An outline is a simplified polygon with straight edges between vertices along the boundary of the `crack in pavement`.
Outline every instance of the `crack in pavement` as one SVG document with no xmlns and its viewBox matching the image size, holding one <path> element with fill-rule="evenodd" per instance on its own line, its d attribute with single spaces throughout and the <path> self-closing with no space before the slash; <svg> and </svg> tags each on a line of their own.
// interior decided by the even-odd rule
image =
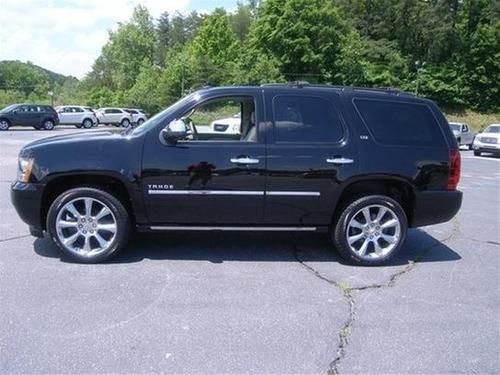
<svg viewBox="0 0 500 375">
<path fill-rule="evenodd" d="M 348 285 L 326 277 L 313 267 L 300 258 L 300 254 L 305 253 L 296 245 L 296 241 L 292 242 L 293 255 L 296 261 L 316 277 L 332 285 L 340 290 L 348 305 L 348 316 L 338 333 L 339 343 L 337 347 L 335 358 L 331 362 L 327 371 L 327 375 L 338 375 L 339 371 L 338 366 L 340 362 L 345 356 L 349 337 L 356 319 L 356 301 L 351 293 L 354 291 L 361 291 L 373 289 L 389 288 L 394 286 L 400 277 L 412 271 L 416 266 L 427 254 L 430 250 L 440 245 L 449 241 L 460 234 L 460 223 L 457 217 L 453 221 L 453 227 L 449 236 L 441 240 L 436 239 L 434 243 L 420 250 L 413 261 L 410 261 L 408 265 L 401 270 L 391 275 L 386 283 L 372 284 L 359 287 L 349 287 Z"/>
<path fill-rule="evenodd" d="M 29 234 L 26 235 L 23 235 L 19 236 L 11 237 L 4 239 L 0 239 L 0 243 L 3 242 L 5 242 L 13 240 L 20 239 L 32 236 Z"/>
</svg>

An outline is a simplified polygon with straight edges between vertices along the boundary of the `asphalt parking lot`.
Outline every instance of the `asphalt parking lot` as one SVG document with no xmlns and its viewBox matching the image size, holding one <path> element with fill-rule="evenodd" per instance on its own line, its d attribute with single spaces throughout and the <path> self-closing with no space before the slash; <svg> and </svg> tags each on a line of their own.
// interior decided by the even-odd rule
<svg viewBox="0 0 500 375">
<path fill-rule="evenodd" d="M 333 251 L 325 235 L 188 233 L 137 236 L 126 251 L 110 263 L 95 265 L 74 264 L 64 258 L 49 240 L 32 238 L 10 204 L 9 187 L 16 175 L 17 152 L 28 141 L 51 135 L 82 131 L 71 127 L 50 132 L 19 129 L 0 133 L 0 373 L 279 373 L 283 374 L 336 373 L 498 373 L 500 369 L 500 158 L 472 156 L 472 151 L 462 151 L 462 177 L 460 188 L 464 193 L 463 208 L 453 222 L 410 231 L 402 253 L 390 266 L 373 268 L 354 267 L 344 264 Z"/>
</svg>

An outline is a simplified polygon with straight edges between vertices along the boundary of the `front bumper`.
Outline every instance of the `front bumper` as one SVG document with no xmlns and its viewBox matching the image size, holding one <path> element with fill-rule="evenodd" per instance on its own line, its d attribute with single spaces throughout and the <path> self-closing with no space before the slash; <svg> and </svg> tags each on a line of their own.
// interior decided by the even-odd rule
<svg viewBox="0 0 500 375">
<path fill-rule="evenodd" d="M 472 148 L 476 151 L 484 152 L 488 152 L 500 154 L 500 144 L 498 143 L 484 143 L 476 139 L 473 144 Z"/>
<path fill-rule="evenodd" d="M 446 222 L 452 219 L 456 215 L 460 208 L 462 203 L 462 191 L 433 191 L 417 192 L 415 195 L 415 200 L 413 216 L 410 225 L 412 227 L 417 227 L 436 224 Z"/>
<path fill-rule="evenodd" d="M 41 203 L 44 185 L 38 184 L 18 182 L 14 182 L 11 186 L 11 200 L 19 216 L 25 223 L 29 225 L 31 234 L 40 237 L 42 234 L 43 228 L 43 224 L 41 221 Z"/>
</svg>

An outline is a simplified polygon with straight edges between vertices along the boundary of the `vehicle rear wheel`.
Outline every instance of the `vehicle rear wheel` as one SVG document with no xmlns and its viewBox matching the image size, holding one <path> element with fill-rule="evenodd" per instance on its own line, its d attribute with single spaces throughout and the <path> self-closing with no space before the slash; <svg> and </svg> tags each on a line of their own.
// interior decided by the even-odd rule
<svg viewBox="0 0 500 375">
<path fill-rule="evenodd" d="M 474 150 L 474 156 L 481 156 L 481 152 L 479 151 Z"/>
<path fill-rule="evenodd" d="M 43 123 L 42 128 L 45 130 L 53 130 L 55 126 L 53 121 L 51 120 L 45 120 Z"/>
<path fill-rule="evenodd" d="M 8 130 L 10 126 L 10 123 L 6 120 L 0 120 L 0 130 Z"/>
<path fill-rule="evenodd" d="M 47 226 L 50 236 L 62 251 L 76 261 L 84 263 L 96 263 L 101 262 L 115 255 L 124 247 L 128 238 L 130 222 L 128 214 L 122 203 L 114 196 L 100 189 L 85 187 L 70 189 L 63 193 L 52 203 L 47 216 Z"/>
<path fill-rule="evenodd" d="M 144 123 L 144 119 L 140 119 L 137 121 L 137 125 L 139 126 L 143 124 Z"/>
<path fill-rule="evenodd" d="M 86 129 L 89 129 L 93 126 L 93 122 L 89 119 L 85 119 L 82 123 L 82 125 L 81 126 Z"/>
<path fill-rule="evenodd" d="M 123 127 L 128 127 L 130 125 L 130 121 L 128 119 L 124 119 L 122 120 L 120 125 Z"/>
<path fill-rule="evenodd" d="M 371 195 L 356 200 L 347 205 L 334 225 L 331 233 L 333 242 L 340 255 L 350 263 L 369 266 L 386 264 L 399 251 L 405 239 L 408 226 L 406 215 L 400 204 L 392 198 L 381 195 Z"/>
</svg>

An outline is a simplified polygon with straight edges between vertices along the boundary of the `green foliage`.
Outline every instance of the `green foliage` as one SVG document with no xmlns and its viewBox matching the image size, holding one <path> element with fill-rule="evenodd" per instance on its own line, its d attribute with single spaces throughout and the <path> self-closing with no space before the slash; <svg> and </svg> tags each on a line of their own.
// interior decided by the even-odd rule
<svg viewBox="0 0 500 375">
<path fill-rule="evenodd" d="M 347 27 L 341 18 L 337 9 L 331 0 L 267 0 L 263 4 L 250 35 L 252 47 L 261 50 L 278 61 L 282 74 L 291 79 L 306 79 L 322 82 L 330 80 L 340 56 L 342 36 L 346 33 Z"/>
<path fill-rule="evenodd" d="M 62 104 L 82 103 L 97 106 L 140 106 L 153 113 L 184 95 L 205 85 L 226 85 L 257 84 L 295 80 L 351 85 L 398 87 L 432 99 L 456 112 L 471 110 L 500 113 L 500 2 L 487 0 L 243 0 L 231 13 L 219 8 L 208 14 L 163 13 L 155 22 L 145 7 L 137 6 L 130 20 L 120 24 L 110 35 L 90 73 L 81 81 L 53 73 L 29 63 L 0 62 L 0 105 L 29 101 Z"/>
</svg>

